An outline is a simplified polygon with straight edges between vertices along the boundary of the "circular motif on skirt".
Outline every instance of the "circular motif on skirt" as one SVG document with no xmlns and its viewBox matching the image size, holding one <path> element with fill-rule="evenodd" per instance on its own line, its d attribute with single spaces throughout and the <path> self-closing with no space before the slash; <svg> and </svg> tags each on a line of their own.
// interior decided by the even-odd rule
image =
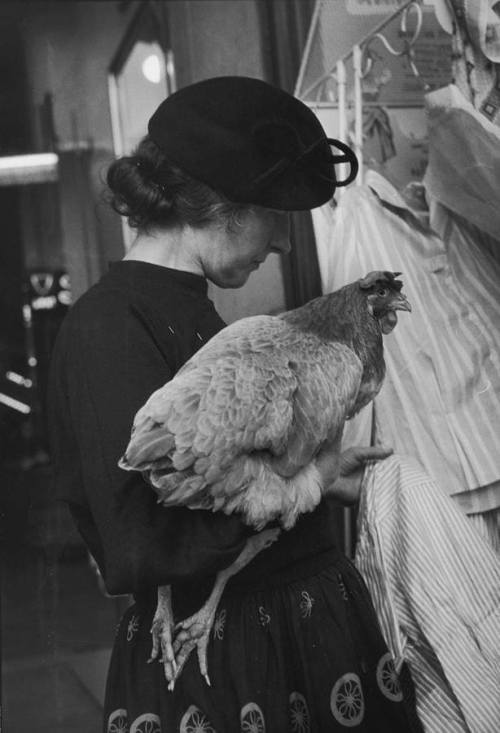
<svg viewBox="0 0 500 733">
<path fill-rule="evenodd" d="M 145 713 L 136 718 L 132 724 L 130 729 L 130 733 L 161 733 L 161 729 L 160 718 L 156 714 L 150 713 Z"/>
<path fill-rule="evenodd" d="M 310 720 L 308 708 L 305 698 L 303 695 L 297 692 L 292 692 L 289 698 L 290 712 L 290 721 L 292 733 L 310 733 Z"/>
<path fill-rule="evenodd" d="M 264 718 L 262 711 L 256 703 L 250 702 L 243 707 L 240 714 L 241 729 L 241 733 L 265 733 L 266 730 Z"/>
<path fill-rule="evenodd" d="M 111 713 L 108 719 L 107 733 L 128 733 L 128 717 L 126 709 L 117 709 Z"/>
<path fill-rule="evenodd" d="M 398 676 L 391 653 L 388 652 L 381 657 L 377 666 L 376 677 L 379 688 L 384 695 L 390 700 L 394 702 L 402 702 L 403 696 Z"/>
<path fill-rule="evenodd" d="M 216 733 L 216 732 L 211 723 L 204 713 L 195 705 L 191 705 L 182 718 L 179 729 L 180 733 Z"/>
<path fill-rule="evenodd" d="M 330 700 L 331 711 L 335 719 L 345 727 L 353 727 L 359 724 L 363 720 L 365 709 L 364 699 L 360 679 L 355 673 L 347 673 L 338 679 L 332 689 Z"/>
</svg>

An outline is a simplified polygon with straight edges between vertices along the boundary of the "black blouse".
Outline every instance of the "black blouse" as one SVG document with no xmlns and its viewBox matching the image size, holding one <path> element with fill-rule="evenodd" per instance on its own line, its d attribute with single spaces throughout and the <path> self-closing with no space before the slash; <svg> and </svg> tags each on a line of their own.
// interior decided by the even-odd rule
<svg viewBox="0 0 500 733">
<path fill-rule="evenodd" d="M 153 391 L 167 382 L 201 345 L 224 326 L 207 295 L 207 281 L 196 275 L 128 259 L 113 265 L 104 277 L 74 304 L 63 323 L 53 353 L 49 392 L 49 416 L 57 495 L 69 505 L 80 532 L 98 564 L 110 594 L 152 592 L 161 583 L 195 588 L 203 594 L 218 570 L 229 565 L 240 552 L 250 531 L 236 516 L 184 508 L 164 508 L 156 503 L 156 495 L 138 473 L 119 470 L 117 463 L 128 442 L 134 415 Z M 238 583 L 258 583 L 260 578 L 269 577 L 302 558 L 321 553 L 334 545 L 334 524 L 329 503 L 324 501 L 314 513 L 302 517 L 296 526 L 239 574 Z"/>
</svg>

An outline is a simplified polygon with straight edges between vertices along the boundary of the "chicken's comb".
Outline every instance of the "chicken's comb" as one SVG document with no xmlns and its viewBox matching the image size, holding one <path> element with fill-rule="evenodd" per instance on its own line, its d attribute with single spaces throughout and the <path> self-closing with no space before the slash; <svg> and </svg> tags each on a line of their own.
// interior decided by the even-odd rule
<svg viewBox="0 0 500 733">
<path fill-rule="evenodd" d="M 368 289 L 379 282 L 390 284 L 393 289 L 401 290 L 403 285 L 402 281 L 397 281 L 396 278 L 402 274 L 401 272 L 381 271 L 372 271 L 358 281 L 360 289 Z"/>
</svg>

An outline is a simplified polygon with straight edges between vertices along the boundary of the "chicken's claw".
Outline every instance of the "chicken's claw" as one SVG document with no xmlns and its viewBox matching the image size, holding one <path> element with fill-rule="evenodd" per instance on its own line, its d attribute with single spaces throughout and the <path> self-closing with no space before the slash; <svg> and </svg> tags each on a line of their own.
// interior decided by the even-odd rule
<svg viewBox="0 0 500 733">
<path fill-rule="evenodd" d="M 156 659 L 164 665 L 165 675 L 168 683 L 177 675 L 177 666 L 172 641 L 172 626 L 167 620 L 155 618 L 151 629 L 152 639 L 152 651 L 148 663 L 152 662 Z M 161 648 L 161 655 L 159 659 L 160 650 Z"/>
<path fill-rule="evenodd" d="M 171 681 L 169 682 L 168 687 L 169 691 L 173 691 L 177 680 L 179 677 L 193 649 L 197 646 L 196 640 L 187 638 L 183 641 L 176 640 L 174 643 L 174 648 L 176 655 L 176 670 Z"/>
<path fill-rule="evenodd" d="M 164 667 L 165 676 L 169 684 L 175 679 L 178 673 L 178 666 L 176 661 L 172 638 L 174 625 L 171 603 L 170 589 L 165 586 L 158 588 L 158 605 L 153 620 L 151 629 L 152 639 L 152 649 L 150 658 L 147 663 L 150 663 L 157 659 Z M 158 658 L 161 650 L 161 654 L 160 658 Z"/>
<path fill-rule="evenodd" d="M 177 670 L 173 682 L 180 674 L 192 651 L 196 648 L 200 671 L 208 686 L 212 686 L 208 674 L 207 651 L 215 614 L 215 610 L 205 606 L 202 609 L 190 617 L 175 625 L 176 636 L 173 647 L 177 664 Z"/>
<path fill-rule="evenodd" d="M 208 674 L 207 654 L 208 646 L 218 604 L 228 580 L 250 562 L 257 554 L 277 540 L 281 531 L 278 527 L 264 530 L 249 538 L 237 559 L 227 568 L 218 573 L 212 592 L 202 608 L 190 617 L 176 624 L 173 630 L 175 636 L 173 647 L 177 668 L 169 682 L 169 690 L 173 690 L 175 683 L 192 651 L 196 646 L 200 671 L 206 682 L 210 687 L 211 683 Z"/>
</svg>

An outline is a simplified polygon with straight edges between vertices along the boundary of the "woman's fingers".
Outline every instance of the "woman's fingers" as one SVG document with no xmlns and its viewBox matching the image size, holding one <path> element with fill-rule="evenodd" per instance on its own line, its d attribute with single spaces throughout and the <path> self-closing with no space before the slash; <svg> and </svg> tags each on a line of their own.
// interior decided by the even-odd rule
<svg viewBox="0 0 500 733">
<path fill-rule="evenodd" d="M 363 470 L 358 467 L 358 471 L 351 471 L 348 475 L 339 477 L 330 489 L 327 495 L 346 506 L 350 506 L 358 502 L 360 493 L 363 475 Z"/>
<path fill-rule="evenodd" d="M 372 460 L 380 460 L 389 457 L 393 452 L 392 447 L 382 446 L 355 446 L 343 451 L 340 456 L 340 476 L 346 476 L 363 466 L 368 462 Z"/>
<path fill-rule="evenodd" d="M 371 446 L 367 447 L 360 447 L 356 449 L 362 454 L 362 459 L 366 461 L 371 460 L 383 459 L 388 457 L 393 454 L 393 448 L 385 446 Z"/>
</svg>

